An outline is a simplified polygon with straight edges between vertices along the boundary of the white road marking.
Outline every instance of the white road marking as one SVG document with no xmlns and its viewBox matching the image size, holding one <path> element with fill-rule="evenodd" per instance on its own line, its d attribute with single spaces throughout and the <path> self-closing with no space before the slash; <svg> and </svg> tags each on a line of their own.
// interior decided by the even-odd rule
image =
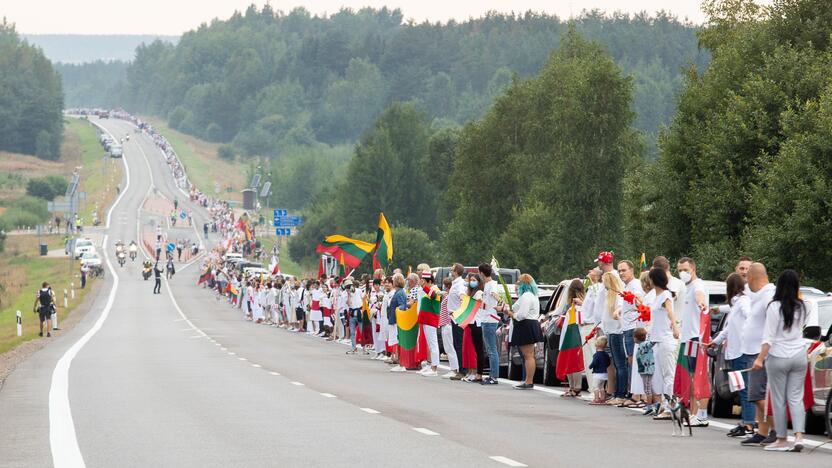
<svg viewBox="0 0 832 468">
<path fill-rule="evenodd" d="M 268 373 L 275 376 L 280 376 L 281 374 L 277 372 L 271 371 Z"/>
<path fill-rule="evenodd" d="M 360 408 L 361 410 L 369 414 L 380 414 L 380 412 L 371 408 Z"/>
<path fill-rule="evenodd" d="M 527 467 L 528 465 L 519 462 L 503 456 L 490 456 L 489 458 L 496 461 L 512 467 Z"/>
<path fill-rule="evenodd" d="M 304 386 L 304 384 L 300 382 L 294 381 L 290 382 L 292 385 L 299 386 Z"/>
<path fill-rule="evenodd" d="M 259 368 L 263 367 L 259 364 L 252 364 L 252 367 Z"/>
<path fill-rule="evenodd" d="M 426 428 L 416 427 L 413 428 L 413 430 L 422 434 L 430 436 L 437 436 L 440 434 L 438 433 L 430 430 Z"/>
<path fill-rule="evenodd" d="M 238 357 L 238 360 L 243 361 L 247 361 L 247 358 L 243 357 Z"/>
<path fill-rule="evenodd" d="M 54 467 L 86 467 L 85 463 L 78 444 L 69 399 L 69 384 L 68 373 L 73 359 L 84 346 L 102 327 L 112 308 L 119 283 L 119 278 L 113 267 L 106 249 L 102 249 L 104 257 L 113 279 L 113 284 L 102 313 L 90 329 L 63 354 L 56 364 L 52 374 L 49 395 L 49 416 L 50 446 Z M 122 158 L 126 181 L 125 186 L 111 206 L 107 213 L 106 220 L 106 226 L 108 229 L 113 211 L 123 198 L 130 186 L 130 173 L 126 158 Z M 102 245 L 107 245 L 108 234 L 105 234 Z"/>
<path fill-rule="evenodd" d="M 227 351 L 227 348 L 223 347 L 220 347 L 220 350 L 223 351 Z"/>
<path fill-rule="evenodd" d="M 233 356 L 237 354 L 234 352 L 228 352 L 228 356 L 229 355 Z"/>
<path fill-rule="evenodd" d="M 330 393 L 320 393 L 323 397 L 330 398 L 336 398 L 336 395 L 334 395 Z"/>
</svg>

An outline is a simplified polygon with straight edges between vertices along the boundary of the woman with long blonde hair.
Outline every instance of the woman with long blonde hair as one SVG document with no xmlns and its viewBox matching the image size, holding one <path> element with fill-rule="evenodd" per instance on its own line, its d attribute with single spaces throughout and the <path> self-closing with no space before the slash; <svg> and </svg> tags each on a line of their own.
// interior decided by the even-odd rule
<svg viewBox="0 0 832 468">
<path fill-rule="evenodd" d="M 627 371 L 627 354 L 625 349 L 623 327 L 621 316 L 623 308 L 623 299 L 621 295 L 625 288 L 623 283 L 615 273 L 611 271 L 603 274 L 602 282 L 606 291 L 606 308 L 601 319 L 601 326 L 607 336 L 615 372 L 613 399 L 607 404 L 619 406 L 626 401 L 627 397 L 629 378 Z"/>
</svg>

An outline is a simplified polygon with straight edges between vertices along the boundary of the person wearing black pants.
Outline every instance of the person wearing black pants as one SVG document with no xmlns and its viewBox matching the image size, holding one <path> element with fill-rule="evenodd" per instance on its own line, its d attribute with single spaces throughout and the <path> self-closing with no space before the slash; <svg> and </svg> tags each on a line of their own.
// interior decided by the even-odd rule
<svg viewBox="0 0 832 468">
<path fill-rule="evenodd" d="M 462 381 L 482 383 L 482 376 L 485 360 L 483 344 L 482 330 L 475 320 L 468 324 L 476 357 L 476 373 L 467 375 Z M 467 277 L 467 295 L 473 300 L 482 300 L 484 284 L 482 276 L 478 273 L 470 273 Z"/>
<path fill-rule="evenodd" d="M 473 321 L 470 325 L 471 336 L 476 353 L 477 361 L 475 377 L 473 381 L 478 383 L 482 381 L 482 376 L 484 372 L 484 365 L 486 361 L 486 357 L 484 351 L 484 344 L 481 326 L 476 325 Z"/>
<path fill-rule="evenodd" d="M 153 294 L 161 294 L 161 277 L 163 270 L 158 267 L 158 261 L 154 266 L 153 270 L 154 270 L 155 285 L 154 286 Z"/>
</svg>

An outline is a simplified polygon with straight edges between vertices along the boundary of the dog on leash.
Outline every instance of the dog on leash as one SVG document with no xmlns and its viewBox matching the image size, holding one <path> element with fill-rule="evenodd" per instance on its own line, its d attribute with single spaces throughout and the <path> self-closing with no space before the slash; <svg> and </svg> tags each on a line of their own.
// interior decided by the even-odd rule
<svg viewBox="0 0 832 468">
<path fill-rule="evenodd" d="M 688 409 L 679 397 L 672 395 L 672 396 L 665 394 L 665 399 L 668 403 L 668 408 L 671 415 L 671 419 L 673 426 L 672 436 L 676 436 L 678 431 L 678 436 L 684 436 L 684 423 L 688 428 L 689 434 L 692 438 L 692 429 L 690 426 L 690 414 Z"/>
</svg>

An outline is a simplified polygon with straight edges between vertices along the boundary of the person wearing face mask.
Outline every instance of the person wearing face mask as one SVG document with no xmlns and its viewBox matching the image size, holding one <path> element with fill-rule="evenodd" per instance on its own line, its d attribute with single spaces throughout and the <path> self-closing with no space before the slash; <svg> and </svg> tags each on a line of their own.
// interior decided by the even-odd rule
<svg viewBox="0 0 832 468">
<path fill-rule="evenodd" d="M 481 383 L 485 360 L 481 327 L 475 319 L 464 329 L 463 354 L 463 367 L 468 369 L 468 375 L 462 380 L 466 382 Z M 467 276 L 468 296 L 477 301 L 482 301 L 484 281 L 479 273 L 471 273 Z"/>
<path fill-rule="evenodd" d="M 681 318 L 681 346 L 685 346 L 689 342 L 700 342 L 702 334 L 701 326 L 702 314 L 708 311 L 709 297 L 703 280 L 698 278 L 696 272 L 696 263 L 690 257 L 682 257 L 677 264 L 677 270 L 681 281 L 685 283 L 685 294 L 683 306 L 680 312 Z M 709 423 L 707 412 L 708 399 L 696 400 L 694 395 L 695 391 L 694 385 L 690 385 L 690 407 L 692 415 L 690 419 L 690 427 L 707 427 Z M 688 364 L 687 369 L 696 370 L 697 357 L 693 356 L 687 356 Z M 696 381 L 691 377 L 692 382 Z"/>
</svg>

